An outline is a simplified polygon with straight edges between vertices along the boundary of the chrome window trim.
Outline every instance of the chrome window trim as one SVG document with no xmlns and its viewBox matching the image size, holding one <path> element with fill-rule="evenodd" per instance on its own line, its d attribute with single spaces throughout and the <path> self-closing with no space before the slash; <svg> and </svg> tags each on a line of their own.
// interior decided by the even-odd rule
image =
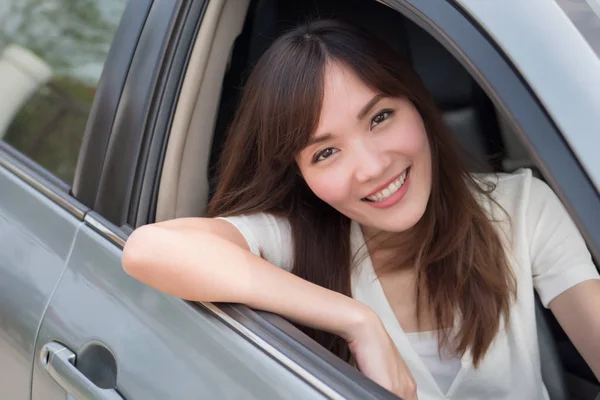
<svg viewBox="0 0 600 400">
<path fill-rule="evenodd" d="M 304 368 L 299 365 L 280 351 L 239 322 L 233 317 L 229 315 L 213 303 L 205 302 L 197 302 L 213 314 L 230 327 L 256 346 L 296 374 L 328 398 L 334 400 L 342 400 L 346 398 L 344 397 L 326 384 L 316 376 Z"/>
<path fill-rule="evenodd" d="M 95 213 L 89 213 L 85 216 L 84 221 L 98 233 L 122 249 L 124 246 L 126 240 L 114 230 L 96 216 Z"/>
<path fill-rule="evenodd" d="M 41 193 L 53 202 L 78 219 L 83 221 L 88 209 L 88 208 L 80 203 L 67 192 L 63 189 L 52 183 L 43 181 L 46 179 L 41 178 L 38 173 L 30 168 L 25 166 L 6 151 L 3 145 L 0 149 L 0 165 L 15 175 Z"/>
</svg>

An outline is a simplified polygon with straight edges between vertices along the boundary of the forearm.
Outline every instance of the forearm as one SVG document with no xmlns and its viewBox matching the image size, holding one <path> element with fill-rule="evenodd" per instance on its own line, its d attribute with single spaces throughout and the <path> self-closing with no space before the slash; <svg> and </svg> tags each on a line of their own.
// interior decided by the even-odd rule
<svg viewBox="0 0 600 400">
<path fill-rule="evenodd" d="M 274 312 L 300 324 L 323 330 L 337 334 L 348 339 L 349 333 L 367 324 L 367 320 L 376 317 L 371 309 L 354 299 L 306 281 L 294 275 L 274 266 L 251 254 L 252 259 L 247 265 L 252 275 L 249 281 L 249 290 L 243 303 L 254 308 Z"/>
<path fill-rule="evenodd" d="M 181 298 L 198 301 L 242 303 L 254 308 L 276 313 L 298 323 L 347 337 L 349 332 L 365 324 L 367 320 L 373 318 L 372 311 L 360 303 L 348 297 L 303 280 L 275 266 L 219 236 L 199 230 L 185 229 L 167 229 L 153 228 L 151 234 L 135 231 L 124 248 L 123 263 L 126 271 L 135 278 L 159 290 Z"/>
<path fill-rule="evenodd" d="M 580 283 L 564 292 L 550 303 L 550 307 L 561 325 L 579 352 L 589 365 L 596 377 L 600 380 L 600 341 L 595 339 L 600 338 L 600 315 L 598 311 L 600 308 L 600 280 L 589 280 Z"/>
</svg>

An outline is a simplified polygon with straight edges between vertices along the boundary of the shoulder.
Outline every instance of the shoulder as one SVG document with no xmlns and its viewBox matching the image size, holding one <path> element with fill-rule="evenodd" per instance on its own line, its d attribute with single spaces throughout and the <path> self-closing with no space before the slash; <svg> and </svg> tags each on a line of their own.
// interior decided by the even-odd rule
<svg viewBox="0 0 600 400">
<path fill-rule="evenodd" d="M 264 230 L 289 228 L 289 222 L 286 217 L 266 212 L 259 212 L 232 216 L 216 217 L 219 219 L 225 220 L 231 223 L 238 228 L 241 226 L 246 226 L 256 231 Z"/>
<path fill-rule="evenodd" d="M 233 216 L 217 217 L 220 219 L 227 221 L 239 230 L 246 241 L 251 252 L 284 269 L 291 270 L 291 266 L 293 250 L 293 243 L 291 227 L 288 219 L 284 216 L 274 214 L 266 212 L 253 213 Z"/>
<path fill-rule="evenodd" d="M 559 230 L 561 234 L 565 232 L 574 232 L 578 231 L 561 201 L 548 184 L 534 176 L 530 169 L 520 169 L 510 174 L 480 174 L 473 177 L 480 182 L 483 188 L 489 188 L 489 196 L 480 196 L 480 204 L 488 213 L 493 221 L 511 231 L 514 239 L 526 241 L 530 246 L 547 241 L 550 235 L 556 235 Z M 508 221 L 508 225 L 503 224 Z"/>
<path fill-rule="evenodd" d="M 484 189 L 489 191 L 491 198 L 507 211 L 535 206 L 548 199 L 549 196 L 554 196 L 552 189 L 543 181 L 533 175 L 531 169 L 522 168 L 510 173 L 472 174 L 473 179 Z"/>
</svg>

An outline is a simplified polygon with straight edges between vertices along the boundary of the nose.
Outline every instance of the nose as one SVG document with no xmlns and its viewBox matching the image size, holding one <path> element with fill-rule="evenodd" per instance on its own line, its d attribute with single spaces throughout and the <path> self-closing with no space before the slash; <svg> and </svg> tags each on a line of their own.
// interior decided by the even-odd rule
<svg viewBox="0 0 600 400">
<path fill-rule="evenodd" d="M 389 155 L 384 151 L 383 151 L 374 143 L 369 143 L 369 141 L 362 141 L 356 145 L 354 150 L 355 154 L 355 177 L 357 181 L 362 183 L 380 177 L 389 166 L 391 162 Z"/>
</svg>

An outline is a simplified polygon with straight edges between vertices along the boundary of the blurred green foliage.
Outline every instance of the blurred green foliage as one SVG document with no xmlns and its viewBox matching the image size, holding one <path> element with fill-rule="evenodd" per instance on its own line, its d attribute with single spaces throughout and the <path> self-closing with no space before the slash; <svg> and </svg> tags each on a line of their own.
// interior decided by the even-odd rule
<svg viewBox="0 0 600 400">
<path fill-rule="evenodd" d="M 79 68 L 102 63 L 106 57 L 112 39 L 125 6 L 126 0 L 4 0 L 0 12 L 0 42 L 6 44 L 13 43 L 18 44 L 32 51 L 49 64 L 58 75 L 73 75 Z M 97 81 L 97 76 L 92 75 L 85 78 Z"/>
<path fill-rule="evenodd" d="M 126 0 L 4 0 L 0 10 L 0 49 L 9 44 L 17 44 L 32 51 L 50 65 L 54 74 L 52 80 L 37 91 L 22 108 L 13 120 L 4 137 L 5 141 L 67 183 L 72 183 L 79 150 L 102 67 L 125 5 Z"/>
<path fill-rule="evenodd" d="M 59 77 L 39 90 L 25 105 L 20 111 L 10 125 L 5 137 L 5 141 L 54 174 L 67 183 L 72 183 L 79 151 L 89 112 L 95 92 L 95 87 L 87 85 L 78 80 L 73 80 L 66 77 Z"/>
</svg>

